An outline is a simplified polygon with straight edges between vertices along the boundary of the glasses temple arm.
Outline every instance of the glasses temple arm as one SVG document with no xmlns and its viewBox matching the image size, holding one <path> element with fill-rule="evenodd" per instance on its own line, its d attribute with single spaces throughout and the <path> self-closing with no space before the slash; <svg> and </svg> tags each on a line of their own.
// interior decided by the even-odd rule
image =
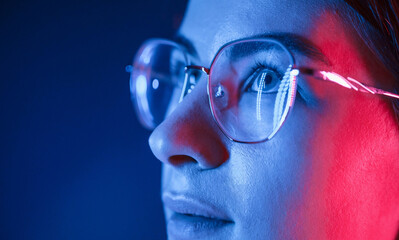
<svg viewBox="0 0 399 240">
<path fill-rule="evenodd" d="M 399 95 L 397 94 L 380 89 L 365 85 L 354 79 L 349 77 L 346 78 L 334 72 L 320 71 L 308 68 L 300 67 L 302 68 L 298 68 L 299 72 L 303 74 L 315 77 L 317 79 L 332 82 L 346 88 L 361 92 L 373 94 L 382 95 L 394 98 L 399 99 Z"/>
</svg>

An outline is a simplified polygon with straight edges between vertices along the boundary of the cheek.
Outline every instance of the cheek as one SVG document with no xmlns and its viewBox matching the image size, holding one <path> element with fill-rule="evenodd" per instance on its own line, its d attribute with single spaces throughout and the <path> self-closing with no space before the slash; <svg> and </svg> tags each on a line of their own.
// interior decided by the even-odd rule
<svg viewBox="0 0 399 240">
<path fill-rule="evenodd" d="M 311 116 L 298 105 L 288 119 L 286 123 L 275 136 L 272 140 L 261 144 L 249 145 L 239 145 L 232 149 L 231 156 L 233 158 L 230 162 L 231 174 L 228 178 L 234 180 L 234 192 L 237 193 L 237 201 L 240 211 L 240 225 L 242 224 L 242 231 L 246 233 L 259 234 L 266 234 L 259 238 L 255 236 L 247 239 L 293 239 L 290 235 L 291 231 L 291 226 L 298 225 L 298 221 L 287 222 L 287 218 L 293 219 L 294 215 L 294 211 L 302 205 L 304 193 L 304 184 L 303 180 L 310 163 L 306 157 L 306 147 L 308 144 L 308 133 L 313 131 L 310 119 Z"/>
<path fill-rule="evenodd" d="M 381 229 L 386 229 L 387 234 L 391 234 L 397 226 L 387 224 L 388 220 L 398 209 L 396 205 L 399 199 L 399 188 L 396 183 L 399 178 L 398 154 L 399 150 L 397 125 L 394 120 L 390 106 L 378 98 L 366 96 L 362 94 L 356 94 L 351 96 L 347 95 L 345 101 L 337 102 L 326 109 L 321 117 L 313 123 L 315 127 L 314 132 L 309 135 L 309 148 L 307 152 L 307 159 L 311 163 L 304 179 L 305 188 L 303 205 L 295 211 L 296 217 L 305 223 L 304 228 L 296 231 L 300 234 L 312 235 L 314 239 L 361 239 L 364 234 L 377 238 L 381 237 Z"/>
</svg>

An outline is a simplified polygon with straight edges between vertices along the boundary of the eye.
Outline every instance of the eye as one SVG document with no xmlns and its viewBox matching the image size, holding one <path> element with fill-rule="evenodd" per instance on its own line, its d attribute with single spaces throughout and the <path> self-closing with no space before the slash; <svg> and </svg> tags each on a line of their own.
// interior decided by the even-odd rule
<svg viewBox="0 0 399 240">
<path fill-rule="evenodd" d="M 273 69 L 271 68 L 264 67 L 260 67 L 252 74 L 247 82 L 244 86 L 244 92 L 253 92 L 257 93 L 261 92 L 263 94 L 269 94 L 276 93 L 278 90 L 281 80 L 281 74 Z"/>
</svg>

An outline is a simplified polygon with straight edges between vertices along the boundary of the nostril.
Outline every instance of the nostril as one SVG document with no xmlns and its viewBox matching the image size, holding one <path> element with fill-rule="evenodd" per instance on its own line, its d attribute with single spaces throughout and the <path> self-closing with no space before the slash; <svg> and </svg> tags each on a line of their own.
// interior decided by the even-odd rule
<svg viewBox="0 0 399 240">
<path fill-rule="evenodd" d="M 173 165 L 174 166 L 179 166 L 185 163 L 198 163 L 193 158 L 186 155 L 174 155 L 169 158 L 169 163 Z"/>
</svg>

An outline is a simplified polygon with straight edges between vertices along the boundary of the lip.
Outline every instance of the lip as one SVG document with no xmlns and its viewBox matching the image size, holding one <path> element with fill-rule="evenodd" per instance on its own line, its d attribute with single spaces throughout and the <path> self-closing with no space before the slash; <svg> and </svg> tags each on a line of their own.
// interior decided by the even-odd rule
<svg viewBox="0 0 399 240">
<path fill-rule="evenodd" d="M 203 239 L 211 234 L 213 235 L 218 234 L 223 234 L 223 231 L 226 231 L 226 227 L 230 226 L 235 223 L 226 213 L 209 202 L 183 194 L 173 194 L 169 192 L 165 192 L 162 196 L 162 198 L 165 208 L 171 211 L 172 213 L 167 220 L 167 226 L 168 234 L 179 237 L 179 239 Z"/>
</svg>

